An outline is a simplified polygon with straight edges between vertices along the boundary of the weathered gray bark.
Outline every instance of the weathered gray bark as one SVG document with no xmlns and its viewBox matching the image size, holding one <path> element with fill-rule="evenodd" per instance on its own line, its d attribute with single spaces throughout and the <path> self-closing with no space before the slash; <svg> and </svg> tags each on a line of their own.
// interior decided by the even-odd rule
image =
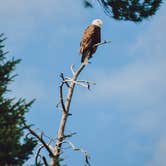
<svg viewBox="0 0 166 166">
<path fill-rule="evenodd" d="M 78 69 L 78 70 L 73 73 L 73 77 L 71 78 L 72 80 L 70 84 L 69 84 L 70 86 L 68 88 L 68 92 L 65 103 L 64 107 L 65 107 L 64 109 L 63 106 L 62 107 L 63 109 L 62 114 L 62 115 L 59 128 L 58 133 L 57 140 L 56 144 L 54 148 L 54 155 L 55 157 L 51 159 L 51 161 L 50 165 L 53 166 L 60 166 L 59 161 L 60 156 L 61 152 L 61 149 L 62 143 L 65 137 L 64 136 L 65 128 L 67 121 L 69 113 L 70 106 L 74 90 L 77 79 L 79 75 L 86 65 L 85 63 L 82 63 Z"/>
</svg>

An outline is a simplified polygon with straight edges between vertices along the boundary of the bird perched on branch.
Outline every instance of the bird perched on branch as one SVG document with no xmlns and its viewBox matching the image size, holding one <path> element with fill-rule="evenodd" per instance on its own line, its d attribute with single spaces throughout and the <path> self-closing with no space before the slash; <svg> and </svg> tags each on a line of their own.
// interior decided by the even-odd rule
<svg viewBox="0 0 166 166">
<path fill-rule="evenodd" d="M 82 55 L 81 62 L 83 63 L 87 63 L 90 58 L 92 58 L 92 56 L 96 51 L 97 47 L 96 43 L 97 44 L 101 42 L 101 28 L 103 24 L 103 23 L 101 19 L 96 19 L 92 21 L 92 24 L 88 26 L 85 30 L 83 34 L 82 39 L 80 43 L 80 54 Z"/>
</svg>

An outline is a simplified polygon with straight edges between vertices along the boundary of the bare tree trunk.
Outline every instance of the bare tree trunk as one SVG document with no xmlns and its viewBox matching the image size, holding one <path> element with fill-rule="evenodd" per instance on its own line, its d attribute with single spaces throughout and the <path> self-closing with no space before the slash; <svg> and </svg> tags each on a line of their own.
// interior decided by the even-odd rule
<svg viewBox="0 0 166 166">
<path fill-rule="evenodd" d="M 63 141 L 65 137 L 64 133 L 69 113 L 69 112 L 71 101 L 73 94 L 76 82 L 78 77 L 80 73 L 84 68 L 87 65 L 84 63 L 82 63 L 76 72 L 73 73 L 73 77 L 71 78 L 71 82 L 69 87 L 68 88 L 68 92 L 65 103 L 65 108 L 62 108 L 66 110 L 63 110 L 61 119 L 59 128 L 58 133 L 57 140 L 56 144 L 54 148 L 54 155 L 55 157 L 51 159 L 51 161 L 50 165 L 53 166 L 60 166 L 59 161 L 61 152 L 61 148 Z"/>
</svg>

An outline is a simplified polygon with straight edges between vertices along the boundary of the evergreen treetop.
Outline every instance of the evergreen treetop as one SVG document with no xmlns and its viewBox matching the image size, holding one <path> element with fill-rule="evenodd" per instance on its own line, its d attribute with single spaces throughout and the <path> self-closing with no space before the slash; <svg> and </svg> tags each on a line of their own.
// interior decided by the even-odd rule
<svg viewBox="0 0 166 166">
<path fill-rule="evenodd" d="M 33 102 L 33 101 L 27 103 L 24 99 L 20 99 L 16 101 L 15 99 L 7 97 L 6 93 L 10 92 L 8 88 L 9 83 L 13 80 L 16 75 L 11 74 L 15 69 L 16 65 L 21 61 L 18 59 L 11 58 L 11 59 L 7 58 L 7 52 L 4 52 L 4 44 L 3 44 L 5 39 L 3 34 L 0 34 L 0 165 L 21 165 L 26 161 L 28 160 L 36 144 L 35 140 L 31 138 L 29 138 L 24 135 L 25 131 L 24 123 L 26 122 L 25 115 L 25 114 L 29 109 Z"/>
</svg>

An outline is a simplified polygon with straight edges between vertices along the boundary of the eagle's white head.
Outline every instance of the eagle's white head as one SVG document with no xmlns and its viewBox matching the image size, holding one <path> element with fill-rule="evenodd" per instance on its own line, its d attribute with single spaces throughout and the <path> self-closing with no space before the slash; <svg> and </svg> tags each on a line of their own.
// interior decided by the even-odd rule
<svg viewBox="0 0 166 166">
<path fill-rule="evenodd" d="M 95 25 L 101 28 L 103 24 L 103 23 L 101 19 L 96 19 L 92 21 L 92 25 Z"/>
</svg>

